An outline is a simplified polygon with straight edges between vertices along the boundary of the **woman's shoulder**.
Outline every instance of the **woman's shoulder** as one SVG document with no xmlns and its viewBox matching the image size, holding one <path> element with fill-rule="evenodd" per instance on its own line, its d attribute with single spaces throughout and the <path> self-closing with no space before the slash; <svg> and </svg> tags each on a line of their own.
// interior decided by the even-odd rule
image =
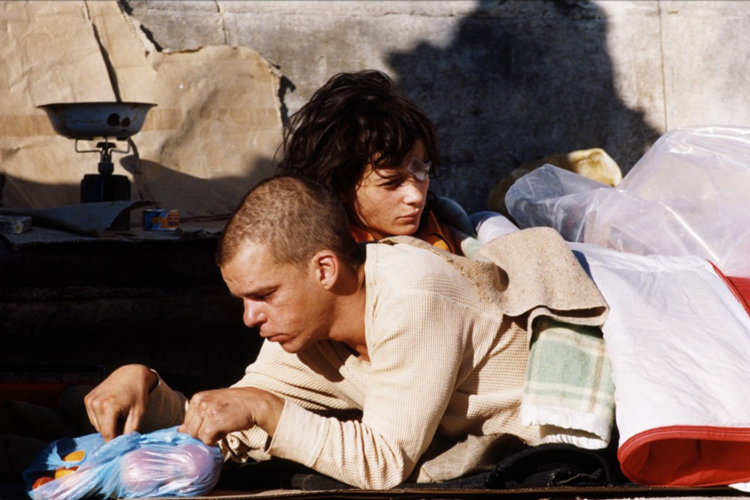
<svg viewBox="0 0 750 500">
<path fill-rule="evenodd" d="M 461 231 L 466 234 L 470 235 L 474 233 L 474 228 L 469 216 L 465 210 L 459 203 L 452 199 L 444 196 L 436 196 L 431 208 L 432 213 L 434 214 L 439 223 L 447 224 Z"/>
</svg>

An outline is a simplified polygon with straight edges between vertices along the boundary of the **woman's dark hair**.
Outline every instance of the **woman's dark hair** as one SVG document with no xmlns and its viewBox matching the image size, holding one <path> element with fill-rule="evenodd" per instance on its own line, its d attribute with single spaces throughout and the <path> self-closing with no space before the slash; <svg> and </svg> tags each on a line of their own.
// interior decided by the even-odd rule
<svg viewBox="0 0 750 500">
<path fill-rule="evenodd" d="M 374 168 L 394 168 L 401 164 L 418 140 L 423 141 L 428 159 L 432 165 L 430 175 L 435 177 L 438 165 L 437 135 L 433 124 L 417 106 L 397 93 L 392 79 L 381 71 L 368 70 L 357 72 L 337 74 L 315 92 L 309 102 L 291 116 L 283 138 L 284 157 L 278 166 L 279 172 L 301 176 L 320 184 L 345 203 L 351 203 L 354 198 L 354 191 L 368 163 L 372 163 Z"/>
</svg>

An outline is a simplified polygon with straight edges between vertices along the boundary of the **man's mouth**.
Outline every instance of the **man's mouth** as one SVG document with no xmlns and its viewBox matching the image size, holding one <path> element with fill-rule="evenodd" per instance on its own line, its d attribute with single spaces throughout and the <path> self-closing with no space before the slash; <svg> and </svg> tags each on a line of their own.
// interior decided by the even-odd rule
<svg viewBox="0 0 750 500">
<path fill-rule="evenodd" d="M 278 333 L 271 333 L 273 334 L 262 335 L 265 339 L 266 340 L 270 342 L 281 342 L 286 337 L 284 334 Z"/>
<path fill-rule="evenodd" d="M 259 333 L 261 337 L 267 340 L 269 340 L 281 334 L 264 331 L 261 329 Z"/>
</svg>

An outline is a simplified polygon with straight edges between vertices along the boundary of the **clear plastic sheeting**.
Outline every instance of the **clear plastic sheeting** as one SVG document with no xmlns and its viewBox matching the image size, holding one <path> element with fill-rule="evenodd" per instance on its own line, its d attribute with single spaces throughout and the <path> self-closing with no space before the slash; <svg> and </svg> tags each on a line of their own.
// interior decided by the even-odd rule
<svg viewBox="0 0 750 500">
<path fill-rule="evenodd" d="M 596 205 L 595 200 L 600 192 L 609 193 L 613 188 L 583 176 L 554 166 L 549 163 L 519 178 L 511 187 L 505 197 L 507 209 L 520 228 L 543 226 L 553 227 L 558 230 L 566 241 L 582 242 L 589 210 Z"/>
<path fill-rule="evenodd" d="M 618 186 L 613 188 L 550 165 L 545 165 L 516 181 L 506 194 L 506 206 L 519 227 L 547 226 L 556 228 L 567 241 L 593 243 L 640 255 L 660 254 L 677 256 L 694 255 L 706 258 L 729 276 L 750 277 L 750 128 L 722 127 L 677 128 L 663 135 L 629 172 Z"/>
</svg>

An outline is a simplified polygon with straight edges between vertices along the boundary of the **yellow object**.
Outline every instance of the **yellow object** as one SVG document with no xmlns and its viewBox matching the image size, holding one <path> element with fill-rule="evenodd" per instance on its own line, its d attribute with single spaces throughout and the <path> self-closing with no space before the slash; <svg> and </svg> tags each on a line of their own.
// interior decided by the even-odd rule
<svg viewBox="0 0 750 500">
<path fill-rule="evenodd" d="M 65 461 L 78 461 L 82 460 L 85 456 L 85 451 L 83 450 L 79 450 L 72 452 L 67 455 L 62 459 Z"/>
<path fill-rule="evenodd" d="M 488 198 L 488 209 L 508 216 L 507 209 L 505 205 L 505 195 L 512 184 L 522 176 L 541 166 L 548 164 L 576 173 L 610 186 L 615 187 L 622 179 L 622 174 L 619 166 L 603 149 L 597 148 L 575 151 L 565 154 L 552 155 L 545 158 L 527 163 L 513 170 L 507 177 L 496 184 L 490 192 Z"/>
<path fill-rule="evenodd" d="M 55 471 L 54 478 L 58 479 L 74 472 L 77 470 L 77 467 L 73 467 L 69 468 L 59 468 Z"/>
<path fill-rule="evenodd" d="M 85 450 L 76 450 L 66 455 L 63 459 L 64 461 L 73 462 L 77 462 L 82 460 L 85 456 Z M 62 467 L 55 470 L 54 477 L 56 479 L 65 476 L 74 472 L 79 468 L 76 466 L 72 466 L 74 467 L 66 468 Z"/>
</svg>

